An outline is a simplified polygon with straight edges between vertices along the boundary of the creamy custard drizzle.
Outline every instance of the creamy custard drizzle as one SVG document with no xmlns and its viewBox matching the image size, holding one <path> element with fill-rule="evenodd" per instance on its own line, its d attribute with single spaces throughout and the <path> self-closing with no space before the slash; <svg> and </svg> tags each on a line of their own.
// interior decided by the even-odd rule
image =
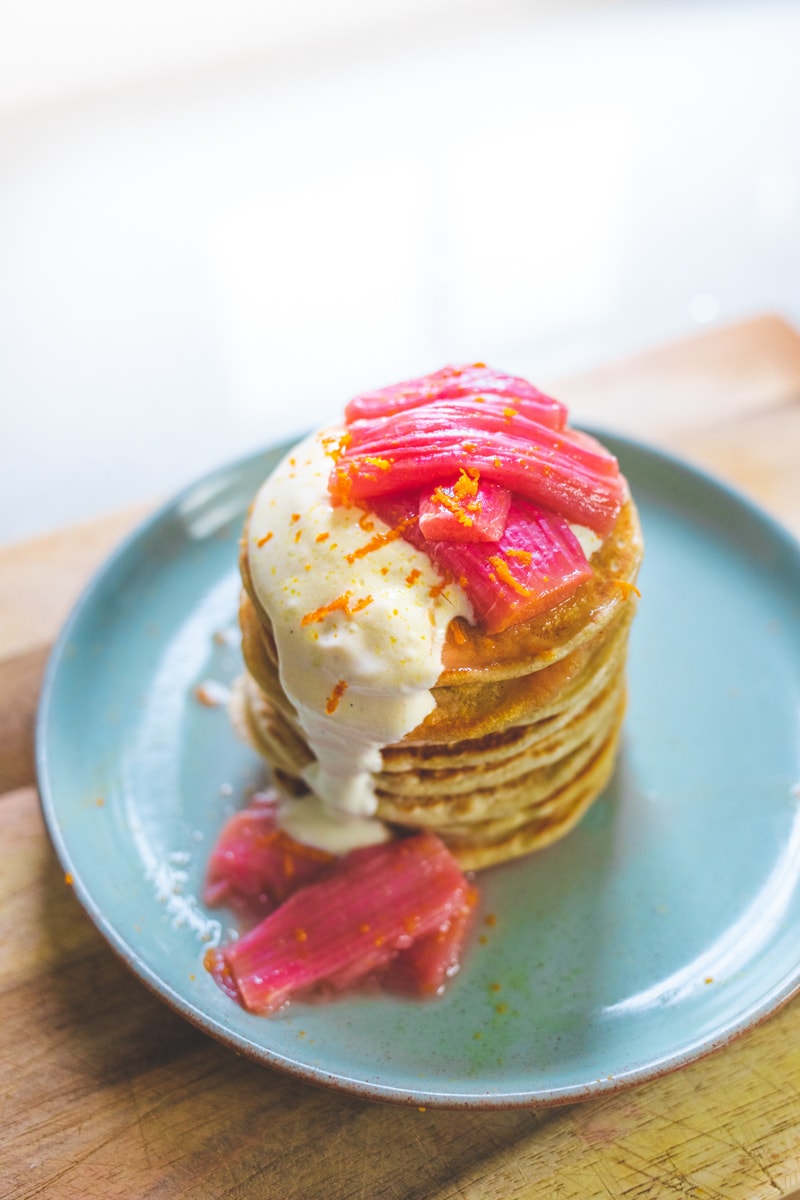
<svg viewBox="0 0 800 1200">
<path fill-rule="evenodd" d="M 342 431 L 322 430 L 296 446 L 264 483 L 256 497 L 249 522 L 249 562 L 254 588 L 272 623 L 279 658 L 281 682 L 315 757 L 304 777 L 321 804 L 303 801 L 285 806 L 283 824 L 294 836 L 328 848 L 379 840 L 387 833 L 376 817 L 374 774 L 382 769 L 381 747 L 400 741 L 436 707 L 432 689 L 442 671 L 442 655 L 448 623 L 459 614 L 472 621 L 472 608 L 463 590 L 454 583 L 443 588 L 441 578 L 426 555 L 400 537 L 362 554 L 363 548 L 390 529 L 375 516 L 349 506 L 332 507 L 327 484 L 333 462 L 325 449 Z"/>
</svg>

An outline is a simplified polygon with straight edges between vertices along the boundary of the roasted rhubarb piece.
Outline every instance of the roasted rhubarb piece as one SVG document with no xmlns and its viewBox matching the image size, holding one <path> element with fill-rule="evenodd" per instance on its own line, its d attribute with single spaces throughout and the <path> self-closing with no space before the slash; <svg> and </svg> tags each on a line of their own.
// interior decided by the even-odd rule
<svg viewBox="0 0 800 1200">
<path fill-rule="evenodd" d="M 267 1014 L 281 1007 L 292 994 L 303 993 L 323 983 L 340 989 L 380 970 L 419 939 L 445 929 L 469 907 L 469 885 L 453 857 L 438 837 L 424 833 L 407 838 L 356 850 L 342 858 L 331 876 L 300 889 L 240 940 L 208 955 L 207 966 L 226 990 L 233 991 L 247 1010 Z"/>
<path fill-rule="evenodd" d="M 567 410 L 564 404 L 547 396 L 525 379 L 498 372 L 482 364 L 457 367 L 450 366 L 428 375 L 358 395 L 345 408 L 345 417 L 348 424 L 362 418 L 385 417 L 404 410 L 420 407 L 438 400 L 455 399 L 473 396 L 502 398 L 508 403 L 519 403 L 531 417 L 555 429 L 562 429 L 566 424 Z"/>
<path fill-rule="evenodd" d="M 493 635 L 559 604 L 593 574 L 570 524 L 585 526 L 604 539 L 614 527 L 628 493 L 616 459 L 591 436 L 566 427 L 566 410 L 525 382 L 478 365 L 468 368 L 453 368 L 356 398 L 347 408 L 348 430 L 340 440 L 328 484 L 333 503 L 366 505 L 391 527 L 388 537 L 401 536 L 425 552 L 447 579 L 456 580 L 468 595 L 475 617 Z"/>
<path fill-rule="evenodd" d="M 395 497 L 382 498 L 373 502 L 376 514 L 391 527 L 402 529 L 402 536 L 427 554 L 448 578 L 456 580 L 468 595 L 476 617 L 488 633 L 497 633 L 553 607 L 572 593 L 593 572 L 581 546 L 568 523 L 555 514 L 518 498 L 512 499 L 503 536 L 496 542 L 427 541 L 422 535 L 413 513 L 417 502 L 412 492 Z"/>
<path fill-rule="evenodd" d="M 298 842 L 277 827 L 277 799 L 274 795 L 267 799 L 258 799 L 247 808 L 231 817 L 223 828 L 209 861 L 204 892 L 204 901 L 210 905 L 227 904 L 243 916 L 258 920 L 282 903 L 291 893 L 328 871 L 335 860 L 332 854 Z"/>
<path fill-rule="evenodd" d="M 476 614 L 487 633 L 498 633 L 553 607 L 573 592 L 592 572 L 581 547 L 568 523 L 558 516 L 519 499 L 513 499 L 504 533 L 497 543 L 459 543 L 443 541 L 434 543 L 429 550 L 432 560 L 446 573 L 460 582 L 469 596 Z"/>
<path fill-rule="evenodd" d="M 438 929 L 416 939 L 408 949 L 400 952 L 390 964 L 382 981 L 386 990 L 424 997 L 429 997 L 443 993 L 448 980 L 459 970 L 464 947 L 471 923 L 478 893 L 473 889 L 468 889 L 463 905 Z"/>
<path fill-rule="evenodd" d="M 422 493 L 419 502 L 419 529 L 427 541 L 496 542 L 504 532 L 512 495 L 506 488 L 481 481 L 477 470 L 470 473 L 463 470 L 453 485 L 442 485 L 434 489 L 432 493 Z"/>
<path fill-rule="evenodd" d="M 555 430 L 529 418 L 522 410 L 488 396 L 481 404 L 478 399 L 438 401 L 381 419 L 357 421 L 350 425 L 339 456 L 332 471 L 329 486 L 335 503 L 367 501 L 413 488 L 434 488 L 459 476 L 459 470 L 478 471 L 482 480 L 508 488 L 511 492 L 605 536 L 614 525 L 627 493 L 615 457 L 586 435 L 568 429 Z"/>
</svg>

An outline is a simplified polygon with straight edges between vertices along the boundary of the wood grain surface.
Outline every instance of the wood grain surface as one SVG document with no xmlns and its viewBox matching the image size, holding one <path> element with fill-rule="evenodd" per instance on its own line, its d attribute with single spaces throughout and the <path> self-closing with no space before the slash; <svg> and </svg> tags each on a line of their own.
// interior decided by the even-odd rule
<svg viewBox="0 0 800 1200">
<path fill-rule="evenodd" d="M 659 1200 L 689 1196 L 709 1200 L 778 1200 L 800 1188 L 800 999 L 722 1050 L 672 1075 L 605 1099 L 560 1109 L 478 1113 L 396 1108 L 313 1088 L 239 1058 L 171 1012 L 120 963 L 82 912 L 64 880 L 43 828 L 34 778 L 33 721 L 48 646 L 91 571 L 141 514 L 127 513 L 0 552 L 0 1198 L 90 1200 L 95 1197 L 320 1200 L 521 1200 L 525 1198 Z M 778 319 L 765 316 L 563 382 L 558 391 L 581 416 L 675 449 L 734 481 L 800 534 L 800 337 Z"/>
</svg>

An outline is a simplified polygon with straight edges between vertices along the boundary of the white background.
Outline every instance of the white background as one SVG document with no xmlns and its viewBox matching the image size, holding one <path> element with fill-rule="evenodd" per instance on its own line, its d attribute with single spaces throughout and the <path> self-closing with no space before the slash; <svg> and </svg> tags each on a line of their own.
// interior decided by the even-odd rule
<svg viewBox="0 0 800 1200">
<path fill-rule="evenodd" d="M 138 0 L 0 0 L 0 543 L 147 499 L 164 497 L 205 470 L 332 417 L 354 391 L 456 361 L 481 359 L 541 382 L 706 325 L 772 310 L 800 324 L 800 5 L 776 0 L 543 4 L 456 0 L 260 0 Z"/>
</svg>

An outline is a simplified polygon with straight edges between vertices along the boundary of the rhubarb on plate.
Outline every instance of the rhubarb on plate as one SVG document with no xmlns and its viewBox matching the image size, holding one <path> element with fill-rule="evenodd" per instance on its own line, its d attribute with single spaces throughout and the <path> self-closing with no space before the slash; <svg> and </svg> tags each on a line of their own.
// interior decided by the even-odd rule
<svg viewBox="0 0 800 1200">
<path fill-rule="evenodd" d="M 636 509 L 615 457 L 595 439 L 571 427 L 565 406 L 520 378 L 472 363 L 359 395 L 346 405 L 339 422 L 298 443 L 265 481 L 253 501 L 242 541 L 240 618 L 246 672 L 234 691 L 234 723 L 268 760 L 281 795 L 274 824 L 286 837 L 331 857 L 336 865 L 281 902 L 269 917 L 276 940 L 294 953 L 284 905 L 303 911 L 299 927 L 326 942 L 332 937 L 329 906 L 353 915 L 364 900 L 362 883 L 340 900 L 347 873 L 389 860 L 398 841 L 443 853 L 463 871 L 477 870 L 537 850 L 570 830 L 610 780 L 624 711 L 626 644 L 638 597 L 636 580 L 643 549 Z M 446 916 L 427 913 L 422 887 L 416 916 L 433 923 L 414 945 L 395 945 L 375 964 L 348 933 L 354 975 L 375 973 L 422 992 L 424 977 L 441 986 L 441 962 L 456 962 L 452 931 L 467 928 L 463 897 Z M 246 977 L 250 942 L 223 967 Z M 334 956 L 327 986 L 340 986 L 350 975 Z M 307 902 L 327 908 L 321 931 L 307 920 Z M 254 1003 L 268 1011 L 280 1002 L 282 982 Z M 320 864 L 298 858 L 299 868 L 313 877 Z M 247 866 L 237 871 L 237 888 L 247 881 Z M 274 862 L 274 848 L 264 847 L 264 862 Z"/>
<path fill-rule="evenodd" d="M 423 997 L 439 994 L 457 969 L 476 894 L 445 845 L 435 835 L 423 833 L 351 850 L 324 863 L 318 859 L 309 873 L 287 884 L 285 871 L 276 857 L 258 863 L 267 894 L 274 878 L 284 895 L 256 925 L 226 947 L 208 950 L 204 962 L 221 987 L 250 1011 L 266 1015 L 280 1010 L 292 997 L 343 991 L 370 981 L 392 991 Z M 229 848 L 242 843 L 243 825 L 234 818 L 220 842 Z M 307 863 L 302 847 L 283 839 L 283 852 Z M 256 808 L 247 812 L 268 827 L 272 818 Z M 232 869 L 231 876 L 239 882 L 241 862 Z M 252 843 L 243 847 L 243 858 L 252 856 Z M 207 891 L 207 902 L 219 900 Z"/>
</svg>

